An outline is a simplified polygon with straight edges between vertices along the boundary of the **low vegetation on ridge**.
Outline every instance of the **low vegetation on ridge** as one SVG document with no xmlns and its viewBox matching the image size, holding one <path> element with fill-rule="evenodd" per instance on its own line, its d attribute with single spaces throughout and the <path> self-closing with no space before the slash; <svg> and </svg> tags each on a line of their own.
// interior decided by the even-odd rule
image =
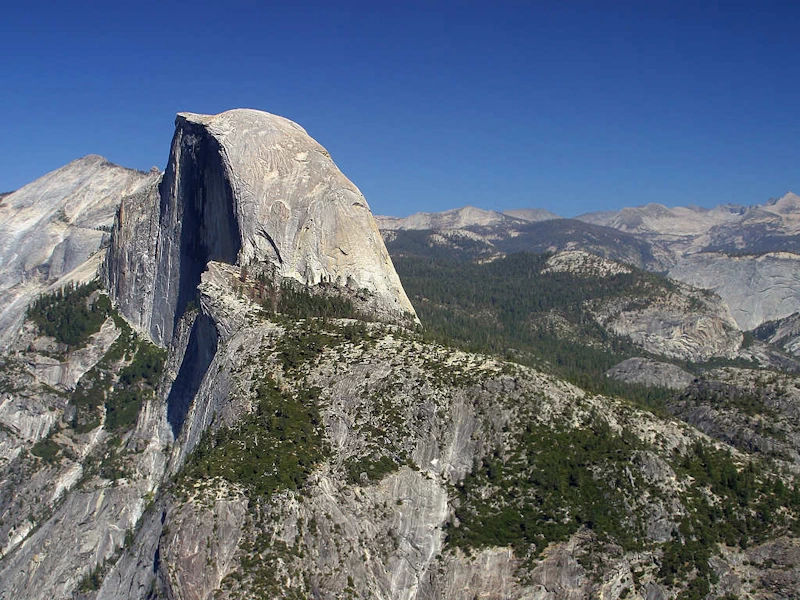
<svg viewBox="0 0 800 600">
<path fill-rule="evenodd" d="M 33 301 L 28 309 L 27 318 L 36 324 L 43 335 L 53 337 L 58 342 L 72 348 L 78 348 L 84 346 L 91 335 L 98 331 L 112 310 L 109 298 L 104 294 L 94 294 L 99 288 L 99 283 L 94 281 L 89 283 L 77 285 L 70 284 L 51 293 L 43 295 Z"/>
<path fill-rule="evenodd" d="M 112 308 L 108 296 L 98 291 L 100 286 L 96 282 L 70 287 L 39 298 L 32 306 L 28 317 L 39 326 L 41 334 L 51 336 L 71 350 L 85 344 L 89 337 L 98 331 L 107 318 L 111 317 L 120 333 L 103 357 L 79 379 L 75 388 L 69 393 L 70 415 L 66 423 L 76 434 L 85 434 L 103 424 L 105 429 L 112 434 L 121 434 L 131 429 L 135 424 L 143 401 L 153 394 L 160 381 L 167 352 L 139 336 Z M 49 436 L 33 446 L 32 453 L 47 461 L 53 461 L 62 448 Z"/>
<path fill-rule="evenodd" d="M 302 487 L 306 479 L 316 465 L 326 454 L 322 422 L 317 406 L 320 389 L 311 387 L 296 393 L 282 391 L 275 381 L 268 377 L 261 381 L 256 389 L 254 410 L 238 420 L 234 426 L 221 427 L 214 432 L 207 430 L 185 466 L 182 475 L 186 483 L 221 477 L 229 482 L 243 487 L 253 496 L 268 497 L 279 489 L 297 490 Z"/>
<path fill-rule="evenodd" d="M 586 302 L 625 297 L 628 302 L 645 302 L 669 291 L 673 284 L 667 279 L 634 269 L 604 277 L 586 277 L 567 272 L 548 272 L 545 268 L 551 255 L 520 253 L 482 264 L 452 260 L 417 257 L 394 258 L 397 270 L 422 322 L 426 339 L 456 344 L 470 351 L 497 354 L 509 360 L 544 369 L 596 393 L 627 395 L 654 406 L 663 395 L 663 391 L 620 383 L 605 377 L 605 372 L 620 361 L 644 353 L 628 339 L 611 333 L 596 322 L 586 309 Z"/>
</svg>

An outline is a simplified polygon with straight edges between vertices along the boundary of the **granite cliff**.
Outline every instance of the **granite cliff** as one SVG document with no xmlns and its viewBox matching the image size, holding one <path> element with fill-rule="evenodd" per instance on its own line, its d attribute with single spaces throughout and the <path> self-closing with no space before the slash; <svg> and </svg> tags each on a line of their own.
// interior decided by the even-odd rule
<svg viewBox="0 0 800 600">
<path fill-rule="evenodd" d="M 295 123 L 281 117 L 254 110 L 239 109 L 212 116 L 182 113 L 177 116 L 169 163 L 161 182 L 123 201 L 114 232 L 105 272 L 112 298 L 120 304 L 122 312 L 160 344 L 169 344 L 176 322 L 195 295 L 200 276 L 210 260 L 262 269 L 269 266 L 271 277 L 292 279 L 306 286 L 328 284 L 354 293 L 369 290 L 369 310 L 395 320 L 413 317 L 414 309 L 407 299 L 364 198 L 357 188 L 337 169 L 326 150 Z"/>
</svg>

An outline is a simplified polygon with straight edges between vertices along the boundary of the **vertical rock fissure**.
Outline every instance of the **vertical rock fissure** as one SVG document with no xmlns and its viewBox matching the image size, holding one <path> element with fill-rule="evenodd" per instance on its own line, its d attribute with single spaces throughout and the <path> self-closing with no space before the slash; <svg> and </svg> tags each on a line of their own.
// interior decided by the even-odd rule
<svg viewBox="0 0 800 600">
<path fill-rule="evenodd" d="M 187 309 L 199 306 L 198 286 L 210 260 L 236 264 L 241 246 L 240 231 L 236 216 L 234 195 L 226 172 L 219 143 L 202 128 L 179 119 L 171 157 L 161 188 L 161 211 L 162 225 L 172 229 L 173 245 L 166 247 L 166 260 L 161 263 L 165 268 L 158 276 L 164 279 L 162 289 L 166 290 L 167 310 L 161 317 L 162 341 L 169 340 Z M 217 349 L 217 330 L 212 318 L 202 313 L 195 319 L 182 363 L 167 400 L 167 416 L 174 435 L 179 436 L 191 405 Z"/>
<path fill-rule="evenodd" d="M 171 206 L 178 206 L 178 215 L 174 225 L 179 229 L 177 255 L 177 271 L 173 279 L 176 283 L 171 326 L 172 332 L 190 303 L 197 299 L 197 289 L 202 273 L 210 259 L 235 265 L 241 246 L 241 237 L 235 213 L 233 192 L 222 162 L 222 152 L 218 142 L 201 128 L 189 123 L 180 123 L 177 135 L 181 135 L 173 149 L 174 156 L 170 161 L 161 189 L 161 200 L 162 224 L 172 225 L 169 213 Z M 164 330 L 164 341 L 170 338 Z"/>
<path fill-rule="evenodd" d="M 172 385 L 167 400 L 167 418 L 175 438 L 179 436 L 193 400 L 199 389 L 207 371 L 216 353 L 218 342 L 218 334 L 212 318 L 204 314 L 199 314 L 192 327 L 187 347 L 176 378 Z"/>
</svg>

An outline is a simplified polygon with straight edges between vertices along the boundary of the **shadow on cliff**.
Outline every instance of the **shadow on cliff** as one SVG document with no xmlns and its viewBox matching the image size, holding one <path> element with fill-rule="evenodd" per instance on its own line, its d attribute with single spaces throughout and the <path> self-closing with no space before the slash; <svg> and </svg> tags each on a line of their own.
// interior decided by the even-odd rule
<svg viewBox="0 0 800 600">
<path fill-rule="evenodd" d="M 167 251 L 162 259 L 162 288 L 168 300 L 168 309 L 163 316 L 163 341 L 167 343 L 188 305 L 197 299 L 201 275 L 211 260 L 235 265 L 241 246 L 240 228 L 235 213 L 235 198 L 223 164 L 222 151 L 218 142 L 203 129 L 194 124 L 184 122 L 176 131 L 170 160 L 160 187 L 160 223 L 178 232 L 178 244 Z"/>
<path fill-rule="evenodd" d="M 217 350 L 217 331 L 212 319 L 208 315 L 200 314 L 194 322 L 182 363 L 167 400 L 167 417 L 175 438 L 179 436 L 193 400 L 199 389 L 206 372 Z"/>
<path fill-rule="evenodd" d="M 177 293 L 174 299 L 171 328 L 173 332 L 189 305 L 196 303 L 202 274 L 211 260 L 235 265 L 241 246 L 240 228 L 235 215 L 235 198 L 223 164 L 222 151 L 217 141 L 202 128 L 185 121 L 177 130 L 171 159 L 160 189 L 162 222 L 174 222 L 180 231 L 177 258 L 178 268 L 173 271 L 177 277 Z M 194 322 L 184 357 L 168 398 L 168 421 L 176 438 L 180 433 L 191 405 L 217 349 L 217 332 L 211 317 L 200 314 Z"/>
</svg>

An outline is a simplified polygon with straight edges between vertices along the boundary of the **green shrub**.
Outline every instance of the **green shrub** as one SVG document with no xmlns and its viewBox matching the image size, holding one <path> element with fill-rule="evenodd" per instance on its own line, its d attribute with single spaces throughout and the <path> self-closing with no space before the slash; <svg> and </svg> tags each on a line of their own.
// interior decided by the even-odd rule
<svg viewBox="0 0 800 600">
<path fill-rule="evenodd" d="M 400 466 L 397 462 L 390 457 L 382 455 L 379 459 L 374 459 L 367 457 L 359 459 L 353 459 L 345 463 L 345 468 L 349 481 L 356 484 L 361 482 L 361 475 L 364 474 L 369 482 L 378 482 L 387 475 L 398 470 Z"/>
<path fill-rule="evenodd" d="M 323 352 L 326 347 L 333 346 L 341 341 L 340 337 L 323 328 L 316 321 L 310 320 L 292 330 L 287 331 L 276 346 L 276 351 L 285 371 L 289 372 L 294 371 Z"/>
<path fill-rule="evenodd" d="M 797 529 L 800 516 L 800 490 L 797 485 L 787 486 L 780 478 L 769 475 L 753 461 L 741 466 L 736 464 L 729 453 L 699 441 L 684 455 L 674 461 L 675 472 L 683 479 L 691 478 L 693 484 L 687 491 L 684 502 L 689 510 L 672 539 L 665 545 L 659 576 L 670 585 L 678 581 L 686 581 L 690 575 L 695 574 L 688 588 L 678 597 L 687 599 L 704 598 L 715 575 L 709 564 L 710 557 L 717 552 L 718 544 L 723 543 L 733 547 L 747 548 L 751 544 Z M 715 496 L 717 500 L 709 500 L 708 491 Z"/>
<path fill-rule="evenodd" d="M 100 287 L 97 281 L 77 286 L 71 284 L 51 294 L 41 296 L 30 305 L 26 316 L 36 324 L 43 335 L 50 336 L 71 348 L 82 347 L 91 335 L 97 332 L 111 311 L 109 298 L 101 293 L 90 305 L 89 298 Z"/>
<path fill-rule="evenodd" d="M 117 324 L 122 330 L 119 336 L 102 359 L 82 377 L 71 397 L 71 404 L 76 408 L 71 426 L 79 433 L 86 433 L 100 425 L 99 407 L 104 406 L 106 411 L 105 428 L 110 431 L 127 430 L 135 424 L 143 400 L 148 394 L 152 394 L 162 375 L 167 352 L 146 340 L 139 338 L 123 319 L 112 313 Z"/>
<path fill-rule="evenodd" d="M 184 468 L 183 477 L 188 480 L 221 477 L 232 483 L 242 485 L 253 495 L 268 496 L 278 489 L 299 489 L 325 453 L 323 441 L 323 427 L 316 403 L 320 390 L 316 388 L 308 389 L 297 395 L 283 393 L 271 379 L 266 379 L 257 388 L 256 411 L 243 417 L 233 427 L 222 427 L 213 433 L 206 431 Z"/>
<path fill-rule="evenodd" d="M 338 318 L 358 318 L 358 314 L 351 301 L 347 298 L 330 294 L 312 294 L 308 288 L 299 286 L 296 282 L 290 280 L 282 283 L 276 307 L 276 311 L 292 319 L 303 319 L 311 317 Z"/>
<path fill-rule="evenodd" d="M 50 438 L 45 438 L 35 443 L 31 449 L 31 453 L 49 463 L 54 462 L 61 450 L 60 446 Z"/>
<path fill-rule="evenodd" d="M 525 556 L 532 545 L 538 554 L 551 542 L 566 540 L 582 526 L 592 530 L 599 538 L 615 541 L 627 549 L 636 547 L 637 524 L 625 510 L 626 495 L 634 492 L 623 472 L 638 444 L 633 435 L 615 435 L 603 421 L 596 421 L 588 427 L 579 429 L 556 429 L 530 424 L 513 439 L 513 449 L 510 456 L 490 455 L 484 458 L 457 489 L 460 501 L 455 513 L 459 525 L 448 528 L 447 543 L 466 549 L 493 546 L 512 546 L 519 556 Z"/>
</svg>

